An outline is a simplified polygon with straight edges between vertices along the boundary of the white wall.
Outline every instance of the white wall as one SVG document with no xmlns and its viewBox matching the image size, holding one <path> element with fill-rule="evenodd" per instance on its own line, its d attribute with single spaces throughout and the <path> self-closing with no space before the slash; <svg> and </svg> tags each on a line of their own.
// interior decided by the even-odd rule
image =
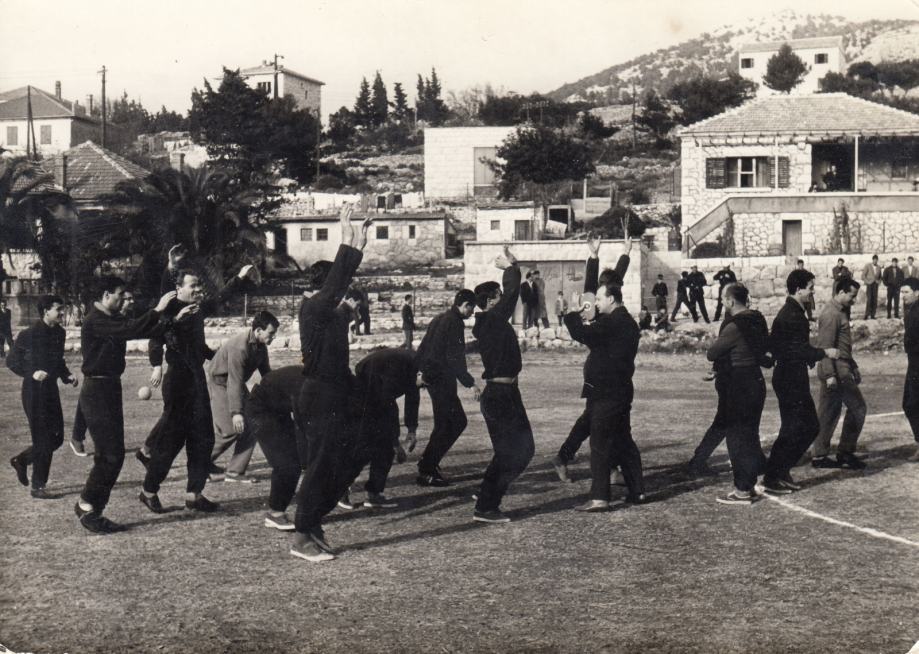
<svg viewBox="0 0 919 654">
<path fill-rule="evenodd" d="M 791 43 L 793 52 L 797 55 L 809 66 L 809 70 L 802 82 L 792 90 L 792 94 L 805 94 L 818 92 L 819 88 L 818 81 L 830 72 L 843 73 L 846 65 L 844 54 L 838 47 L 797 48 Z M 753 68 L 738 68 L 741 76 L 758 84 L 757 97 L 763 97 L 779 93 L 763 85 L 763 77 L 766 73 L 768 60 L 778 52 L 778 49 L 770 52 L 739 52 L 738 67 L 740 66 L 740 59 L 753 58 Z M 815 64 L 815 57 L 817 53 L 828 54 L 828 60 L 826 64 Z"/>
<path fill-rule="evenodd" d="M 56 118 L 52 119 L 33 119 L 35 137 L 38 145 L 38 151 L 44 154 L 56 154 L 68 149 L 74 145 L 71 140 L 71 128 L 72 118 Z M 27 120 L 1 120 L 0 125 L 0 146 L 15 153 L 26 153 L 26 137 L 28 125 Z M 51 144 L 45 144 L 41 143 L 41 126 L 51 126 Z M 17 145 L 10 145 L 7 141 L 7 129 L 10 125 L 17 128 Z"/>
<path fill-rule="evenodd" d="M 533 221 L 532 233 L 536 235 L 538 231 L 538 225 L 541 219 L 541 210 L 534 206 L 528 207 L 492 208 L 476 207 L 476 240 L 480 242 L 511 241 L 515 240 L 515 223 L 519 220 Z M 498 221 L 500 227 L 495 231 L 491 227 L 492 221 Z"/>
<path fill-rule="evenodd" d="M 341 227 L 337 221 L 305 221 L 294 223 L 286 223 L 282 226 L 287 232 L 287 246 L 288 254 L 292 257 L 301 265 L 309 265 L 318 260 L 333 260 L 341 242 Z M 312 240 L 308 241 L 301 241 L 301 228 L 309 228 L 313 229 Z M 319 228 L 328 230 L 328 241 L 316 241 L 316 232 Z"/>
<path fill-rule="evenodd" d="M 429 199 L 438 199 L 471 197 L 474 192 L 474 147 L 499 147 L 509 134 L 515 132 L 515 126 L 505 127 L 480 127 L 426 128 L 424 134 L 424 153 L 425 197 Z"/>
</svg>

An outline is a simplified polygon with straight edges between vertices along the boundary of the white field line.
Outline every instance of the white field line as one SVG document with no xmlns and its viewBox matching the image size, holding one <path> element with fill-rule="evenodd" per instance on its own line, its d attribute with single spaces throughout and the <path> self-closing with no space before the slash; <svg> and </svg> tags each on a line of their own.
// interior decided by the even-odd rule
<svg viewBox="0 0 919 654">
<path fill-rule="evenodd" d="M 881 413 L 875 414 L 871 414 L 866 416 L 866 420 L 877 418 L 884 418 L 889 417 L 904 416 L 903 411 L 897 411 L 895 412 Z"/>
<path fill-rule="evenodd" d="M 858 531 L 872 537 L 891 541 L 919 549 L 919 543 L 899 536 L 892 535 L 882 531 L 867 527 L 863 527 L 827 516 L 796 505 L 776 497 L 764 494 L 765 498 L 774 502 L 786 508 L 823 521 L 828 523 Z"/>
</svg>

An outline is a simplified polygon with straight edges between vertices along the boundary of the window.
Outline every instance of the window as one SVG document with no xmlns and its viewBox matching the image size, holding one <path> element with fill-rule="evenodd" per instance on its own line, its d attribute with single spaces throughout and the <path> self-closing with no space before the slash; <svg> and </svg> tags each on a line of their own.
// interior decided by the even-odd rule
<svg viewBox="0 0 919 654">
<path fill-rule="evenodd" d="M 416 226 L 410 224 L 409 229 L 409 239 L 415 239 L 416 237 Z"/>
<path fill-rule="evenodd" d="M 318 228 L 316 231 L 316 241 L 328 241 L 328 228 Z"/>
<path fill-rule="evenodd" d="M 388 226 L 376 226 L 376 240 L 388 240 L 389 236 L 388 235 Z"/>
<path fill-rule="evenodd" d="M 740 61 L 740 67 L 743 69 L 750 69 L 754 67 L 754 58 L 742 58 Z"/>
<path fill-rule="evenodd" d="M 45 145 L 50 145 L 52 142 L 52 127 L 49 125 L 44 125 L 40 127 L 40 144 Z"/>
<path fill-rule="evenodd" d="M 8 126 L 6 130 L 6 144 L 14 146 L 18 144 L 18 127 L 14 126 Z"/>
<path fill-rule="evenodd" d="M 497 147 L 477 147 L 473 148 L 474 168 L 474 186 L 494 186 L 495 174 L 486 162 L 496 158 Z"/>
<path fill-rule="evenodd" d="M 376 208 L 386 210 L 386 204 L 387 196 L 385 195 L 377 195 Z"/>
<path fill-rule="evenodd" d="M 490 230 L 493 231 L 499 231 L 500 229 L 500 221 L 498 220 L 491 220 L 490 223 Z"/>
<path fill-rule="evenodd" d="M 828 64 L 828 53 L 817 53 L 814 57 L 814 64 Z"/>
<path fill-rule="evenodd" d="M 304 91 L 304 99 L 309 99 L 309 91 L 307 90 L 308 91 Z"/>
<path fill-rule="evenodd" d="M 300 233 L 300 241 L 312 241 L 313 239 L 312 228 L 301 228 Z"/>
<path fill-rule="evenodd" d="M 766 160 L 764 157 L 740 157 L 736 158 L 728 158 L 726 166 L 727 182 L 728 187 L 751 188 L 759 186 L 767 186 L 766 181 L 766 170 L 765 172 Z"/>
<path fill-rule="evenodd" d="M 258 82 L 256 86 L 258 90 L 263 91 L 270 94 L 271 92 L 272 82 L 268 81 L 264 82 Z"/>
<path fill-rule="evenodd" d="M 727 158 L 706 158 L 706 188 L 714 189 L 723 188 L 770 188 L 776 186 L 775 179 L 776 157 L 731 157 Z M 778 187 L 787 188 L 790 184 L 790 163 L 788 157 L 778 157 Z"/>
</svg>

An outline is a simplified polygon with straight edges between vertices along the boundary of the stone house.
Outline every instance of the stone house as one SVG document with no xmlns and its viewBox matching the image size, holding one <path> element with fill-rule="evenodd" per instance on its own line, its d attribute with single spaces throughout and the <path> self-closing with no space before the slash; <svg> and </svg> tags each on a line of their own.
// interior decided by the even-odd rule
<svg viewBox="0 0 919 654">
<path fill-rule="evenodd" d="M 762 80 L 767 70 L 767 63 L 779 50 L 786 43 L 790 46 L 794 54 L 801 58 L 809 68 L 802 82 L 791 91 L 792 94 L 807 94 L 819 92 L 819 82 L 828 72 L 845 73 L 846 61 L 842 36 L 830 36 L 763 43 L 754 43 L 741 45 L 738 50 L 738 71 L 741 76 L 758 84 L 757 97 L 763 97 L 779 93 L 764 85 Z"/>
<path fill-rule="evenodd" d="M 447 200 L 467 200 L 477 198 L 492 198 L 496 196 L 495 174 L 485 161 L 496 159 L 496 151 L 507 137 L 515 131 L 515 126 L 425 128 L 424 133 L 424 187 L 425 197 L 428 201 Z"/>
<path fill-rule="evenodd" d="M 736 256 L 830 254 L 838 252 L 915 251 L 919 246 L 919 116 L 838 92 L 800 96 L 786 95 L 761 98 L 684 128 L 680 133 L 683 252 L 688 255 L 699 243 L 714 241 L 728 230 Z"/>
<path fill-rule="evenodd" d="M 43 155 L 57 154 L 87 140 L 101 141 L 101 123 L 90 115 L 91 111 L 77 103 L 62 98 L 60 82 L 56 82 L 54 95 L 33 86 L 27 86 L 0 93 L 0 147 L 16 154 L 25 154 L 27 146 L 32 150 L 33 135 L 37 151 Z M 29 105 L 31 105 L 31 130 L 29 123 Z"/>
<path fill-rule="evenodd" d="M 297 72 L 282 65 L 275 66 L 264 60 L 261 65 L 243 69 L 239 71 L 249 86 L 266 91 L 270 97 L 279 97 L 290 96 L 295 100 L 298 108 L 306 109 L 317 114 L 321 112 L 321 88 L 325 83 Z"/>
</svg>

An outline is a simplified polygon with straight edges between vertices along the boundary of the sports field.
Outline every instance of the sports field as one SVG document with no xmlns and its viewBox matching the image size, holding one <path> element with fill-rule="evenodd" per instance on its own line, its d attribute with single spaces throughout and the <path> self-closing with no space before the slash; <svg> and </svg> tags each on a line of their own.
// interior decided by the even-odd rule
<svg viewBox="0 0 919 654">
<path fill-rule="evenodd" d="M 796 468 L 792 474 L 806 486 L 800 493 L 747 506 L 720 506 L 713 499 L 731 485 L 726 452 L 720 448 L 712 460 L 721 476 L 690 481 L 676 468 L 689 457 L 715 411 L 714 388 L 700 379 L 708 366 L 701 356 L 639 355 L 632 429 L 643 456 L 650 503 L 633 508 L 616 501 L 608 514 L 580 514 L 571 510 L 585 498 L 589 482 L 586 446 L 573 468 L 575 484 L 562 485 L 549 463 L 583 404 L 578 398 L 584 353 L 525 353 L 521 387 L 537 439 L 537 454 L 502 506 L 515 521 L 504 526 L 472 523 L 472 495 L 491 452 L 481 415 L 469 392 L 460 391 L 471 423 L 443 464 L 456 485 L 441 490 L 414 486 L 416 451 L 408 463 L 394 467 L 387 493 L 402 502 L 398 510 L 333 512 L 325 533 L 340 555 L 334 562 L 311 564 L 288 555 L 289 535 L 262 527 L 268 488 L 265 461 L 257 452 L 253 467 L 260 485 L 210 484 L 205 493 L 226 509 L 212 516 L 191 515 L 183 510 L 184 456 L 159 494 L 173 512 L 154 516 L 137 502 L 142 470 L 130 452 L 106 515 L 131 527 L 127 533 L 96 537 L 81 529 L 72 510 L 91 461 L 75 457 L 66 445 L 55 456 L 49 486 L 61 499 L 33 501 L 5 462 L 30 439 L 19 401 L 19 378 L 0 368 L 0 583 L 0 643 L 17 652 L 556 652 L 788 653 L 792 652 L 907 653 L 919 636 L 919 465 L 905 462 L 914 445 L 899 409 L 905 356 L 860 356 L 870 415 L 861 440 L 869 469 L 863 472 Z M 160 395 L 145 403 L 133 397 L 150 372 L 142 359 L 133 359 L 124 377 L 128 447 L 138 447 L 159 414 Z M 769 444 L 778 430 L 777 406 L 771 390 L 761 430 Z M 422 399 L 419 450 L 431 426 L 430 403 Z M 69 430 L 78 393 L 62 389 Z M 473 374 L 480 374 L 478 355 L 471 355 Z"/>
</svg>

